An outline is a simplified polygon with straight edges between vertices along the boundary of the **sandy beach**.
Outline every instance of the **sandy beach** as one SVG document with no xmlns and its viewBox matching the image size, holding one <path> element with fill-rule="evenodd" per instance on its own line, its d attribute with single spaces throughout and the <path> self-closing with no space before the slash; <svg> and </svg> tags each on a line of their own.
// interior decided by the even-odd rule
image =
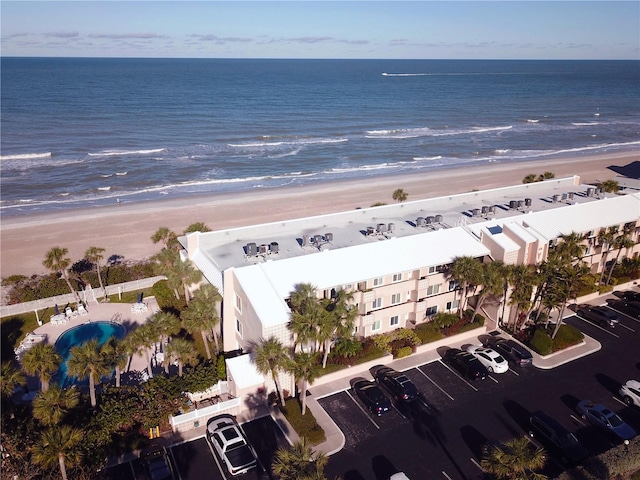
<svg viewBox="0 0 640 480">
<path fill-rule="evenodd" d="M 105 258 L 117 254 L 127 261 L 139 261 L 154 254 L 161 248 L 149 239 L 159 227 L 167 227 L 180 234 L 191 223 L 203 222 L 212 230 L 318 215 L 369 206 L 377 202 L 393 203 L 392 192 L 401 187 L 408 195 L 408 201 L 516 184 L 520 183 L 527 174 L 539 175 L 547 171 L 553 172 L 557 178 L 578 175 L 583 183 L 592 183 L 613 178 L 617 174 L 608 167 L 625 165 L 640 159 L 640 153 L 625 152 L 613 154 L 574 158 L 505 163 L 492 163 L 485 166 L 453 168 L 427 173 L 321 184 L 311 186 L 256 190 L 249 192 L 186 198 L 131 204 L 122 203 L 111 206 L 48 214 L 3 218 L 0 234 L 0 275 L 4 278 L 16 274 L 29 275 L 47 272 L 42 263 L 47 251 L 54 246 L 66 247 L 73 262 L 80 260 L 88 248 L 93 246 L 105 248 Z"/>
</svg>

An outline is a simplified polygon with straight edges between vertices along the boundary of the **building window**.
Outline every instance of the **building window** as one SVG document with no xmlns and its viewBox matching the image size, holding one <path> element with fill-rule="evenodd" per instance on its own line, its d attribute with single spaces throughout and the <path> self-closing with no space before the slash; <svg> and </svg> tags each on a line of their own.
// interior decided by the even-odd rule
<svg viewBox="0 0 640 480">
<path fill-rule="evenodd" d="M 402 280 L 402 273 L 398 273 L 393 275 L 393 282 L 397 282 Z"/>
<path fill-rule="evenodd" d="M 401 303 L 401 294 L 399 293 L 395 294 L 393 294 L 391 298 L 391 304 L 394 305 Z"/>
<path fill-rule="evenodd" d="M 447 302 L 446 306 L 446 310 L 449 311 L 453 310 L 458 308 L 459 304 L 459 300 L 455 300 L 453 301 Z"/>
<path fill-rule="evenodd" d="M 242 312 L 242 300 L 236 293 L 235 298 L 235 307 L 241 314 Z"/>
<path fill-rule="evenodd" d="M 428 306 L 425 312 L 425 316 L 427 317 L 435 315 L 437 312 L 437 306 L 430 306 L 429 308 Z"/>
<path fill-rule="evenodd" d="M 432 285 L 428 286 L 427 291 L 427 296 L 430 296 L 438 294 L 440 291 L 441 284 L 434 284 L 436 285 Z"/>
<path fill-rule="evenodd" d="M 378 277 L 378 278 L 373 279 L 373 286 L 379 286 L 383 284 L 383 279 L 382 277 Z"/>
<path fill-rule="evenodd" d="M 381 321 L 379 320 L 377 320 L 373 322 L 371 330 L 374 331 L 380 330 L 381 326 Z"/>
<path fill-rule="evenodd" d="M 459 288 L 459 285 L 457 281 L 449 281 L 448 290 L 451 291 L 455 290 Z"/>
<path fill-rule="evenodd" d="M 428 270 L 428 273 L 431 274 L 436 273 L 437 269 L 437 267 L 435 266 L 430 266 Z"/>
<path fill-rule="evenodd" d="M 396 314 L 396 316 L 392 316 L 390 319 L 390 326 L 397 326 L 399 323 L 399 318 Z"/>
<path fill-rule="evenodd" d="M 372 303 L 372 309 L 382 308 L 382 298 L 376 298 Z"/>
<path fill-rule="evenodd" d="M 242 337 L 242 325 L 239 319 L 236 318 L 236 329 L 240 337 Z"/>
</svg>

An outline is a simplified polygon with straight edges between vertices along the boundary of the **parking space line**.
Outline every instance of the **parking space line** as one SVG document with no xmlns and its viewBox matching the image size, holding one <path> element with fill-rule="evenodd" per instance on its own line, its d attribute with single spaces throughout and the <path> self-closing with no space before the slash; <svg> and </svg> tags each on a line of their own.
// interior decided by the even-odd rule
<svg viewBox="0 0 640 480">
<path fill-rule="evenodd" d="M 614 311 L 619 314 L 624 316 L 638 323 L 640 323 L 640 319 L 637 319 L 630 315 L 615 309 L 615 308 L 612 307 L 607 305 L 608 308 Z"/>
<path fill-rule="evenodd" d="M 227 480 L 224 470 L 219 461 L 216 453 L 213 448 L 207 440 L 206 443 L 209 449 L 210 450 L 216 464 L 217 465 L 223 479 Z"/>
<path fill-rule="evenodd" d="M 571 414 L 570 417 L 580 425 L 584 427 L 588 425 L 580 418 L 575 416 L 576 415 Z"/>
<path fill-rule="evenodd" d="M 629 406 L 622 400 L 615 396 L 611 397 L 617 402 L 621 404 L 625 407 Z"/>
<path fill-rule="evenodd" d="M 490 375 L 488 375 L 488 379 L 489 378 L 495 382 L 497 384 L 499 383 L 497 379 Z"/>
<path fill-rule="evenodd" d="M 371 418 L 371 414 L 364 409 L 359 403 L 349 392 L 350 391 L 345 391 L 347 394 L 352 400 L 357 407 L 363 412 L 367 419 L 378 429 L 380 429 L 380 426 Z"/>
<path fill-rule="evenodd" d="M 172 448 L 168 448 L 169 455 L 171 456 L 173 467 L 174 472 L 177 476 L 177 478 L 178 480 L 182 480 L 179 470 L 177 467 L 178 464 L 177 463 L 175 458 L 173 454 Z"/>
<path fill-rule="evenodd" d="M 442 364 L 450 371 L 461 380 L 465 383 L 471 388 L 477 392 L 479 391 L 477 388 L 470 383 L 464 378 L 443 362 L 441 361 Z"/>
<path fill-rule="evenodd" d="M 632 332 L 635 332 L 636 330 L 630 327 L 629 327 L 622 323 L 617 324 L 622 327 L 627 329 Z"/>
<path fill-rule="evenodd" d="M 484 470 L 480 464 L 472 457 L 470 459 L 473 464 L 480 470 L 484 472 Z"/>
<path fill-rule="evenodd" d="M 442 472 L 441 472 L 446 479 L 451 480 L 453 479 L 443 470 Z"/>
<path fill-rule="evenodd" d="M 510 368 L 509 367 L 509 371 L 516 375 L 516 376 L 520 376 L 520 374 L 514 370 Z"/>
<path fill-rule="evenodd" d="M 407 420 L 407 418 L 397 407 L 394 403 L 392 403 L 392 407 L 406 420 Z"/>
<path fill-rule="evenodd" d="M 132 461 L 129 461 L 128 463 L 132 473 L 133 478 L 136 479 L 137 479 L 134 468 L 133 469 Z"/>
<path fill-rule="evenodd" d="M 430 381 L 435 386 L 444 394 L 452 400 L 456 400 L 450 395 L 443 389 L 425 373 L 419 368 L 421 367 L 416 367 L 416 369 Z"/>
<path fill-rule="evenodd" d="M 619 338 L 619 336 L 615 334 L 595 323 L 577 314 L 575 316 L 580 319 L 589 324 L 601 330 L 606 333 L 611 335 L 617 338 Z"/>
</svg>

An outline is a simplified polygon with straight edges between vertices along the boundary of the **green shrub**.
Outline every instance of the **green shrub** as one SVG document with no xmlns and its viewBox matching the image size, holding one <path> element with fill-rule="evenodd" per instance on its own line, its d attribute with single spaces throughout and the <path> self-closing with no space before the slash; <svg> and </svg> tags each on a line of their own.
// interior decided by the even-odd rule
<svg viewBox="0 0 640 480">
<path fill-rule="evenodd" d="M 583 333 L 579 330 L 571 325 L 564 324 L 560 326 L 560 327 L 556 336 L 553 340 L 553 344 L 552 349 L 555 352 L 577 344 L 583 341 L 584 337 Z"/>
<path fill-rule="evenodd" d="M 394 358 L 403 358 L 412 354 L 413 350 L 410 346 L 407 346 L 399 348 L 394 356 Z"/>
<path fill-rule="evenodd" d="M 307 408 L 305 415 L 302 415 L 300 403 L 297 398 L 289 398 L 285 403 L 281 410 L 293 428 L 300 437 L 305 437 L 313 446 L 320 444 L 326 440 L 325 432 L 318 424 L 311 411 Z"/>
<path fill-rule="evenodd" d="M 185 386 L 185 390 L 191 392 L 198 392 L 206 390 L 215 385 L 220 377 L 218 375 L 218 367 L 217 362 L 207 360 L 185 371 L 183 378 Z"/>
<path fill-rule="evenodd" d="M 226 365 L 225 359 L 223 355 L 219 355 L 217 359 L 217 375 L 218 379 L 223 380 L 227 380 Z"/>
<path fill-rule="evenodd" d="M 459 319 L 458 315 L 450 313 L 436 313 L 433 318 L 432 323 L 441 329 L 446 328 L 456 323 Z"/>
<path fill-rule="evenodd" d="M 547 355 L 552 352 L 553 343 L 550 335 L 546 333 L 543 329 L 536 329 L 530 342 L 530 347 L 536 352 L 541 355 Z"/>
<path fill-rule="evenodd" d="M 611 285 L 603 285 L 598 288 L 600 294 L 604 294 L 609 292 L 613 290 L 613 286 Z"/>
<path fill-rule="evenodd" d="M 439 340 L 444 338 L 444 334 L 440 330 L 438 326 L 432 322 L 420 324 L 413 330 L 421 341 L 421 344 L 425 344 Z"/>
<path fill-rule="evenodd" d="M 152 288 L 152 293 L 155 297 L 161 310 L 171 309 L 181 311 L 184 307 L 184 300 L 176 298 L 174 293 L 168 286 L 166 280 L 162 280 L 155 283 Z"/>
</svg>

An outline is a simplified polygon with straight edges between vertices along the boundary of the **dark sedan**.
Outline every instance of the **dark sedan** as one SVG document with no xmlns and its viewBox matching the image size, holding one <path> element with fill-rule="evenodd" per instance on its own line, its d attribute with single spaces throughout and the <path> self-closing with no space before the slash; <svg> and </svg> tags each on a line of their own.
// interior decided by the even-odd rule
<svg viewBox="0 0 640 480">
<path fill-rule="evenodd" d="M 377 366 L 379 367 L 374 367 L 375 371 L 374 377 L 377 382 L 391 394 L 395 401 L 411 402 L 418 398 L 418 390 L 412 381 L 403 373 L 397 371 L 390 367 L 384 366 Z"/>
<path fill-rule="evenodd" d="M 485 345 L 491 348 L 499 353 L 509 361 L 517 366 L 524 367 L 531 365 L 533 362 L 532 354 L 524 347 L 513 340 L 509 340 L 501 337 L 490 337 L 486 340 Z"/>
<path fill-rule="evenodd" d="M 619 315 L 606 307 L 602 306 L 581 305 L 577 307 L 576 313 L 580 316 L 602 326 L 606 326 L 615 327 L 619 322 Z"/>
<path fill-rule="evenodd" d="M 581 417 L 603 430 L 612 434 L 624 443 L 628 444 L 630 440 L 636 436 L 635 430 L 621 419 L 617 414 L 601 404 L 596 404 L 588 400 L 583 400 L 578 403 L 577 410 Z"/>
<path fill-rule="evenodd" d="M 636 301 L 631 301 L 623 299 L 608 299 L 607 303 L 609 307 L 619 312 L 629 316 L 635 319 L 640 320 L 640 302 Z"/>
<path fill-rule="evenodd" d="M 640 302 L 640 293 L 639 291 L 631 290 L 627 290 L 623 291 L 618 291 L 612 292 L 613 294 L 614 295 L 622 299 L 624 299 L 630 301 Z"/>
<path fill-rule="evenodd" d="M 390 411 L 391 409 L 391 402 L 386 396 L 377 384 L 362 377 L 358 377 L 351 380 L 351 386 L 360 400 L 369 411 L 373 414 L 379 416 Z"/>
<path fill-rule="evenodd" d="M 486 367 L 472 354 L 455 348 L 451 348 L 445 352 L 444 359 L 450 366 L 456 370 L 465 378 L 473 380 L 484 380 L 488 374 Z"/>
</svg>

